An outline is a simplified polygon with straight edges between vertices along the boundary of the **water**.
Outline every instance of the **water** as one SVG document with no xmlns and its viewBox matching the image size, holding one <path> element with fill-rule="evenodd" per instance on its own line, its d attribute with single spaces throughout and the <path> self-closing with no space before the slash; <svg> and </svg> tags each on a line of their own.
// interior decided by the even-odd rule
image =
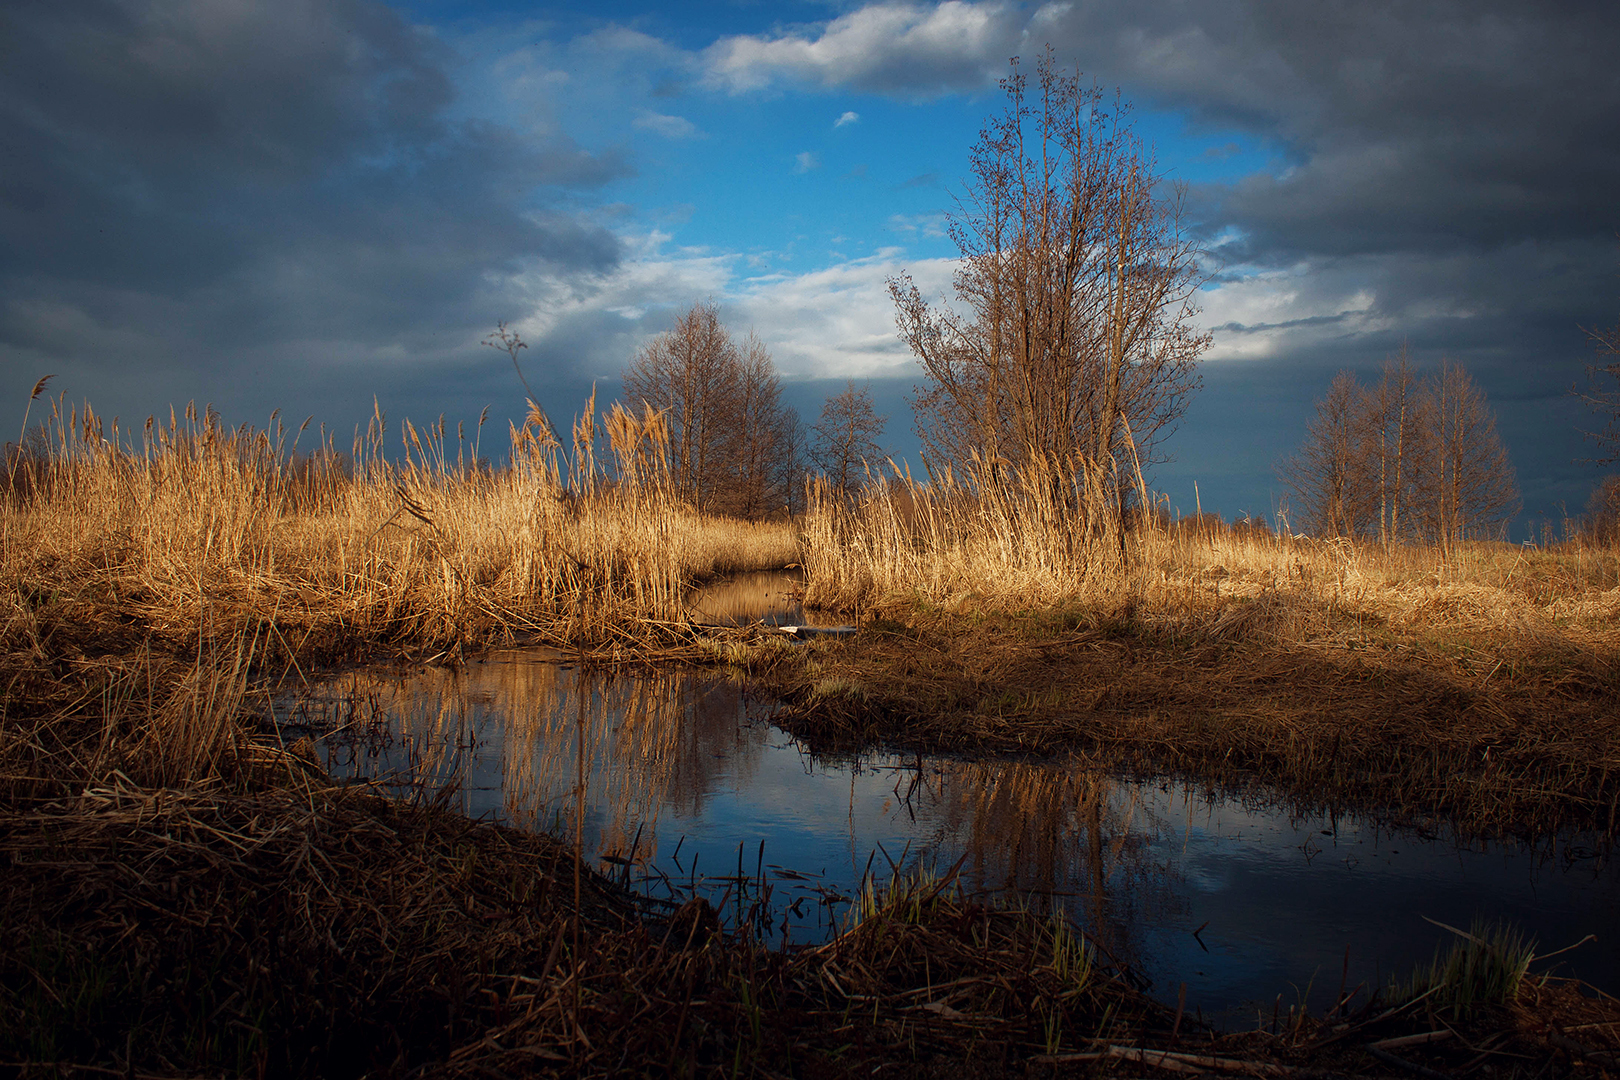
<svg viewBox="0 0 1620 1080">
<path fill-rule="evenodd" d="M 793 625 L 805 622 L 800 600 L 803 582 L 801 573 L 766 571 L 733 575 L 694 592 L 689 601 L 689 609 L 694 622 L 724 625 L 738 625 L 760 621 L 772 626 Z"/>
<path fill-rule="evenodd" d="M 845 919 L 849 897 L 869 869 L 886 878 L 893 866 L 948 868 L 960 860 L 963 885 L 972 890 L 1017 892 L 1039 904 L 1060 904 L 1107 950 L 1145 978 L 1156 995 L 1172 1003 L 1185 980 L 1188 1006 L 1233 1027 L 1269 1019 L 1277 998 L 1322 1010 L 1345 985 L 1379 987 L 1452 939 L 1424 917 L 1465 929 L 1477 915 L 1511 920 L 1552 952 L 1593 932 L 1600 937 L 1552 962 L 1612 992 L 1620 988 L 1620 876 L 1594 842 L 1571 838 L 1534 848 L 1459 844 L 1442 835 L 1378 829 L 1363 821 L 1307 818 L 1170 783 L 1122 779 L 1057 762 L 994 761 L 874 754 L 855 759 L 817 759 L 770 723 L 772 708 L 721 677 L 665 671 L 614 674 L 581 670 L 559 654 L 506 652 L 464 668 L 353 672 L 281 699 L 276 713 L 287 731 L 314 730 L 334 774 L 386 778 L 403 790 L 450 791 L 464 813 L 570 837 L 581 823 L 586 851 L 657 897 L 702 891 L 718 902 L 737 899 L 736 878 L 770 882 L 776 934 L 816 941 Z M 586 767 L 583 822 L 575 819 L 580 746 Z"/>
</svg>

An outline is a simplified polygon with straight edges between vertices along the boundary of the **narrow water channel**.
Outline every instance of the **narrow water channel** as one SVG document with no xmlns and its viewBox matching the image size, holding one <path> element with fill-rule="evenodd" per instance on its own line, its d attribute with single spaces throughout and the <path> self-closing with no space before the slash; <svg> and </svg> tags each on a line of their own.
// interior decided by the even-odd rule
<svg viewBox="0 0 1620 1080">
<path fill-rule="evenodd" d="M 334 775 L 384 779 L 402 790 L 445 791 L 467 814 L 573 837 L 580 747 L 584 747 L 584 848 L 605 871 L 624 873 L 654 896 L 697 890 L 723 902 L 741 877 L 771 883 L 775 916 L 794 940 L 818 940 L 845 919 L 851 894 L 868 870 L 886 878 L 892 867 L 960 868 L 966 889 L 1015 892 L 1038 904 L 1060 903 L 1104 948 L 1138 972 L 1168 1002 L 1186 982 L 1188 1007 L 1230 1027 L 1269 1021 L 1277 1000 L 1325 1009 L 1342 986 L 1380 986 L 1451 940 L 1426 918 L 1465 929 L 1476 916 L 1509 920 L 1538 940 L 1543 953 L 1598 935 L 1552 963 L 1613 993 L 1620 987 L 1620 875 L 1591 838 L 1567 837 L 1535 847 L 1460 845 L 1443 836 L 1379 829 L 1353 819 L 1323 820 L 1204 794 L 1179 784 L 1122 779 L 1056 762 L 983 761 L 876 754 L 841 761 L 814 757 L 770 723 L 772 708 L 721 677 L 673 671 L 610 674 L 579 669 L 558 654 L 509 650 L 458 670 L 358 671 L 282 696 L 275 711 L 286 732 L 314 731 Z"/>
</svg>

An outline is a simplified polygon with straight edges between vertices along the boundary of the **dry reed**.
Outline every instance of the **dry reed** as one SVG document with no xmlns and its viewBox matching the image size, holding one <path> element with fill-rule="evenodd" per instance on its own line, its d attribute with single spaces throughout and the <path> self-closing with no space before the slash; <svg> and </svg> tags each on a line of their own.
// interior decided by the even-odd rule
<svg viewBox="0 0 1620 1080">
<path fill-rule="evenodd" d="M 520 636 L 573 646 L 622 638 L 643 619 L 678 621 L 685 592 L 694 582 L 721 573 L 796 562 L 797 532 L 789 523 L 742 522 L 699 515 L 672 496 L 668 481 L 667 438 L 656 413 L 636 417 L 616 407 L 601 419 L 581 418 L 572 454 L 563 454 L 538 416 L 512 435 L 512 464 L 493 471 L 441 422 L 421 430 L 406 420 L 393 459 L 384 456 L 386 427 L 380 412 L 346 456 L 322 433 L 313 452 L 302 455 L 279 422 L 267 430 L 227 429 L 211 411 L 148 424 L 134 442 L 89 409 L 66 409 L 60 401 L 15 457 L 0 505 L 0 636 L 7 651 L 38 649 L 52 619 L 96 614 L 171 642 L 230 637 L 242 626 L 261 626 L 271 648 L 291 658 L 341 654 L 368 640 L 426 654 Z"/>
</svg>

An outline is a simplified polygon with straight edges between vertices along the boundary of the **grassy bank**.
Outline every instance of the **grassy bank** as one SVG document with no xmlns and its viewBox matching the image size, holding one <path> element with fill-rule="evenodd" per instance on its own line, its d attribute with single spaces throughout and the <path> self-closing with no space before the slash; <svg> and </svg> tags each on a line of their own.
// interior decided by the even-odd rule
<svg viewBox="0 0 1620 1080">
<path fill-rule="evenodd" d="M 1099 554 L 1038 505 L 989 505 L 963 491 L 898 489 L 855 509 L 823 502 L 799 527 L 707 519 L 671 496 L 654 420 L 612 413 L 602 425 L 613 469 L 596 470 L 583 440 L 566 455 L 534 424 L 517 434 L 511 469 L 480 468 L 442 431 L 407 428 L 395 459 L 383 456 L 381 422 L 347 454 L 294 455 L 288 432 L 225 430 L 207 415 L 144 430 L 132 446 L 91 416 L 67 413 L 7 466 L 0 527 L 0 1066 L 24 1076 L 661 1075 L 1009 1075 L 1040 1071 L 1137 1075 L 1200 1069 L 1263 1075 L 1369 1072 L 1385 1059 L 1532 1076 L 1552 1054 L 1570 1070 L 1612 1064 L 1615 1010 L 1567 985 L 1506 981 L 1480 958 L 1439 961 L 1378 1006 L 1313 1018 L 1279 1009 L 1254 1032 L 1220 1034 L 1139 995 L 1099 949 L 1059 921 L 959 893 L 948 878 L 871 889 L 847 931 L 817 949 L 774 949 L 774 927 L 719 928 L 705 905 L 655 911 L 581 865 L 565 844 L 330 783 L 306 753 L 273 745 L 256 724 L 264 681 L 298 669 L 378 655 L 443 661 L 515 637 L 577 647 L 601 657 L 665 655 L 750 666 L 794 701 L 800 729 L 853 747 L 877 740 L 979 750 L 1082 751 L 1104 761 L 1518 824 L 1573 804 L 1600 818 L 1611 799 L 1615 563 L 1604 553 L 1531 554 L 1489 547 L 1389 553 L 1210 531 L 1129 530 L 1125 550 Z M 716 573 L 795 562 L 803 555 L 813 600 L 858 613 L 863 633 L 799 650 L 762 632 L 683 629 L 685 586 Z M 1488 969 L 1491 994 L 1434 989 Z"/>
<path fill-rule="evenodd" d="M 789 725 L 815 740 L 845 749 L 875 743 L 957 751 L 1078 752 L 1111 767 L 1186 775 L 1215 783 L 1264 786 L 1311 808 L 1374 810 L 1405 818 L 1452 820 L 1468 831 L 1530 833 L 1567 825 L 1613 830 L 1620 789 L 1620 562 L 1615 551 L 1570 544 L 1542 550 L 1481 541 L 1433 547 L 1299 539 L 1205 522 L 1140 524 L 1127 535 L 1127 551 L 1087 544 L 1038 493 L 1015 489 L 993 495 L 894 483 L 852 506 L 823 496 L 806 519 L 807 601 L 855 615 L 867 630 L 848 642 L 821 642 L 785 658 L 772 649 L 755 666 L 795 707 Z"/>
</svg>

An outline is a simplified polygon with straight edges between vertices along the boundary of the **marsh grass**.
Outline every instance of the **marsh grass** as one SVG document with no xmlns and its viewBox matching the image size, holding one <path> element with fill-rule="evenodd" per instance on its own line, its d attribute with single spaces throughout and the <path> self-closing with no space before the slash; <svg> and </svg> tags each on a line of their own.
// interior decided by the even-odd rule
<svg viewBox="0 0 1620 1080">
<path fill-rule="evenodd" d="M 701 901 L 654 919 L 557 841 L 462 818 L 443 804 L 333 786 L 307 755 L 258 737 L 254 678 L 376 652 L 432 659 L 511 637 L 811 676 L 814 708 L 884 737 L 898 730 L 980 750 L 1086 748 L 1194 770 L 1221 758 L 1302 789 L 1328 778 L 1401 781 L 1414 805 L 1444 805 L 1440 782 L 1475 784 L 1489 806 L 1534 778 L 1536 798 L 1607 799 L 1613 740 L 1601 724 L 1564 725 L 1562 758 L 1523 736 L 1513 715 L 1495 729 L 1457 725 L 1444 682 L 1418 730 L 1445 749 L 1428 757 L 1368 717 L 1415 698 L 1371 693 L 1387 662 L 1349 692 L 1372 707 L 1311 728 L 1296 699 L 1265 700 L 1266 687 L 1300 672 L 1303 652 L 1352 660 L 1411 653 L 1444 675 L 1607 703 L 1616 592 L 1612 557 L 1465 549 L 1446 561 L 1243 535 L 1135 528 L 1112 550 L 1072 538 L 1044 493 L 1010 491 L 994 506 L 967 488 L 892 486 L 853 506 L 821 499 L 804 526 L 813 600 L 879 615 L 872 634 L 789 649 L 760 631 L 685 628 L 684 587 L 710 574 L 800 561 L 795 528 L 703 518 L 672 498 L 657 417 L 587 413 L 566 456 L 537 416 L 512 434 L 512 465 L 494 472 L 442 427 L 400 426 L 400 451 L 386 456 L 383 417 L 343 455 L 323 436 L 308 454 L 282 429 L 227 429 L 206 412 L 126 435 L 60 403 L 8 464 L 0 505 L 0 912 L 0 1064 L 19 1075 L 686 1075 L 936 1073 L 1024 1074 L 1029 1063 L 1090 1069 L 1112 1059 L 1271 1075 L 1268 1063 L 1307 1054 L 1308 1024 L 1268 1041 L 1200 1031 L 1197 1052 L 1168 1049 L 1197 1026 L 1139 995 L 1067 924 L 1015 904 L 983 903 L 934 878 L 875 889 L 858 922 L 816 949 L 767 950 L 756 933 L 728 933 Z M 1527 1057 L 1547 1051 L 1545 1013 L 1494 1044 Z M 1573 993 L 1558 1008 L 1611 1030 L 1614 1018 Z M 1387 760 L 1340 753 L 1341 740 L 1395 755 Z M 1176 666 L 1191 656 L 1209 668 L 1203 682 Z M 1491 770 L 1462 767 L 1494 748 Z"/>
<path fill-rule="evenodd" d="M 344 641 L 384 641 L 431 653 L 520 635 L 564 645 L 590 644 L 636 636 L 643 620 L 679 621 L 686 588 L 717 573 L 784 565 L 797 559 L 797 533 L 789 523 L 742 522 L 696 514 L 672 495 L 668 477 L 667 435 L 657 414 L 634 416 L 616 406 L 601 418 L 581 417 L 572 454 L 563 454 L 538 415 L 512 433 L 512 463 L 493 471 L 440 423 L 422 430 L 405 420 L 389 453 L 389 430 L 380 412 L 345 455 L 323 434 L 312 453 L 298 452 L 298 432 L 225 428 L 213 412 L 188 412 L 135 433 L 119 431 L 86 406 L 82 413 L 57 402 L 14 459 L 0 507 L 0 597 L 7 648 L 41 649 L 42 621 L 67 611 L 112 613 L 146 633 L 190 642 L 252 626 L 267 637 L 264 648 L 297 658 Z"/>
<path fill-rule="evenodd" d="M 1398 1004 L 1422 1000 L 1430 1015 L 1444 1015 L 1466 1022 L 1482 1007 L 1507 1005 L 1516 1000 L 1535 955 L 1535 941 L 1527 941 L 1519 931 L 1507 924 L 1477 918 L 1467 933 L 1444 926 L 1456 936 L 1448 949 L 1437 949 L 1433 961 L 1418 966 L 1407 980 L 1392 984 L 1388 998 Z"/>
</svg>

